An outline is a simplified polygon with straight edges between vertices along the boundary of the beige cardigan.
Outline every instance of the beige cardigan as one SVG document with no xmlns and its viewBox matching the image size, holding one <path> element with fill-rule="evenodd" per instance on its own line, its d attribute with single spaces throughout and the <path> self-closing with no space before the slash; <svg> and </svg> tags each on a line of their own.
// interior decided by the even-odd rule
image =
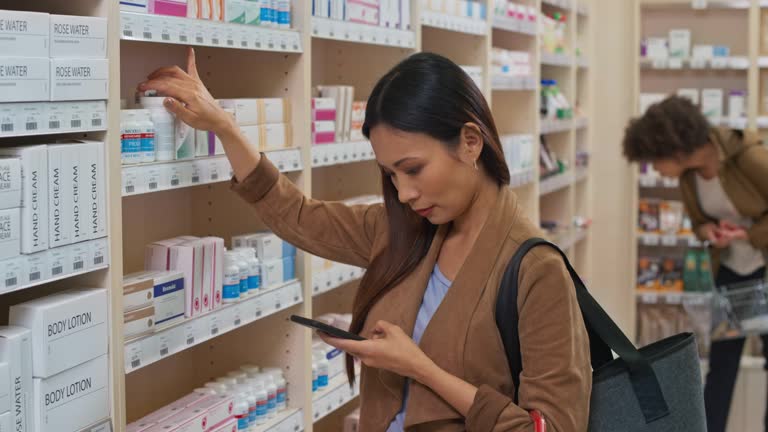
<svg viewBox="0 0 768 432">
<path fill-rule="evenodd" d="M 533 429 L 527 410 L 538 409 L 546 416 L 549 432 L 586 432 L 591 386 L 591 371 L 588 338 L 570 277 L 557 252 L 543 248 L 534 249 L 522 262 L 518 301 L 523 368 L 518 406 L 512 403 L 513 383 L 494 315 L 498 288 L 506 265 L 520 244 L 528 238 L 543 234 L 523 215 L 512 189 L 504 187 L 473 248 L 424 333 L 420 348 L 442 368 L 480 388 L 466 419 L 429 388 L 415 382 L 411 384 L 405 424 L 407 432 L 428 431 L 527 432 Z M 266 159 L 241 183 L 233 182 L 233 189 L 252 205 L 265 224 L 285 240 L 310 253 L 336 261 L 366 267 L 387 242 L 386 212 L 382 205 L 352 206 L 308 199 Z M 370 335 L 371 326 L 379 320 L 389 321 L 411 334 L 428 280 L 447 230 L 441 226 L 427 255 L 416 269 L 377 303 L 368 315 L 362 335 Z M 361 432 L 385 431 L 401 406 L 405 379 L 391 372 L 363 367 L 361 379 Z"/>
</svg>

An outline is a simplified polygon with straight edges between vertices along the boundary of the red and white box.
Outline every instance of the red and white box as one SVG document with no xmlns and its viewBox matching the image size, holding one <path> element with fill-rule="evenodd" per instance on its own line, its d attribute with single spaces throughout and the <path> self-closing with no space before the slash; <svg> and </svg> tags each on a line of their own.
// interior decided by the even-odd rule
<svg viewBox="0 0 768 432">
<path fill-rule="evenodd" d="M 233 418 L 222 425 L 216 428 L 210 430 L 209 432 L 237 432 L 237 420 Z"/>
<path fill-rule="evenodd" d="M 334 98 L 312 98 L 312 120 L 316 122 L 319 121 L 336 121 L 336 106 Z"/>
<path fill-rule="evenodd" d="M 346 20 L 350 22 L 378 26 L 380 22 L 380 11 L 378 5 L 374 6 L 370 5 L 369 2 L 358 0 L 347 0 L 347 9 Z"/>
<path fill-rule="evenodd" d="M 193 240 L 172 246 L 170 247 L 170 270 L 176 270 L 184 273 L 184 280 L 186 300 L 185 309 L 185 316 L 190 317 L 199 315 L 204 311 L 202 306 L 203 298 L 203 255 L 204 251 L 203 242 L 199 240 Z"/>
<path fill-rule="evenodd" d="M 312 145 L 331 144 L 335 142 L 336 132 L 336 125 L 334 121 L 316 121 L 312 123 Z"/>
<path fill-rule="evenodd" d="M 214 237 L 206 237 L 201 239 L 206 245 L 205 253 L 206 261 L 206 265 L 203 277 L 204 281 L 204 285 L 203 289 L 210 293 L 210 310 L 215 310 L 222 306 L 223 267 L 224 241 L 222 238 Z M 206 274 L 206 268 L 210 272 Z"/>
<path fill-rule="evenodd" d="M 209 428 L 214 429 L 218 427 L 223 426 L 234 418 L 234 401 L 232 396 L 224 395 L 213 395 L 191 406 L 195 409 L 198 409 L 207 412 Z"/>
<path fill-rule="evenodd" d="M 196 408 L 187 408 L 152 428 L 147 432 L 208 432 L 208 415 L 207 411 Z"/>
</svg>

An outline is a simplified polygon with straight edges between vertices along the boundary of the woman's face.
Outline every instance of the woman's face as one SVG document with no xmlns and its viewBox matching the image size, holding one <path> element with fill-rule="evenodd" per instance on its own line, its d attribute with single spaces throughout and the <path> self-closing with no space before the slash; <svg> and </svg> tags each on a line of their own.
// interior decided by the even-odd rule
<svg viewBox="0 0 768 432">
<path fill-rule="evenodd" d="M 440 141 L 425 134 L 404 132 L 385 125 L 380 125 L 373 128 L 370 133 L 370 139 L 378 162 L 397 190 L 400 202 L 410 207 L 413 211 L 437 225 L 453 221 L 467 210 L 477 189 L 481 171 L 474 168 L 474 162 L 479 154 L 479 149 L 475 155 L 472 142 L 468 143 L 464 132 L 460 143 L 456 149 L 450 149 Z M 479 139 L 482 149 L 482 141 L 478 136 L 468 140 Z"/>
</svg>

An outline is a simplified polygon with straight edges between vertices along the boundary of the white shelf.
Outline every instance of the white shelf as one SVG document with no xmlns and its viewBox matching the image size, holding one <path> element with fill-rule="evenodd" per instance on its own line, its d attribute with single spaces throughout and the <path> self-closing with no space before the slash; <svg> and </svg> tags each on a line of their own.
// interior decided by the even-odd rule
<svg viewBox="0 0 768 432">
<path fill-rule="evenodd" d="M 361 278 L 364 273 L 364 269 L 357 267 L 340 263 L 335 263 L 332 268 L 322 271 L 312 272 L 312 292 L 314 296 L 333 290 L 343 285 Z"/>
<path fill-rule="evenodd" d="M 540 185 L 539 195 L 542 196 L 560 190 L 569 186 L 574 183 L 574 176 L 571 171 L 567 171 L 564 173 L 560 174 L 549 177 L 543 180 L 541 180 Z"/>
<path fill-rule="evenodd" d="M 571 0 L 542 0 L 542 4 L 544 5 L 548 5 L 557 7 L 569 10 L 572 8 Z"/>
<path fill-rule="evenodd" d="M 127 40 L 173 44 L 253 50 L 298 53 L 302 52 L 301 41 L 301 35 L 298 31 L 273 29 L 257 26 L 210 21 L 176 17 L 135 13 L 121 11 L 121 39 Z"/>
<path fill-rule="evenodd" d="M 519 188 L 527 185 L 533 183 L 536 174 L 534 168 L 529 168 L 522 171 L 515 172 L 510 174 L 510 188 Z"/>
<path fill-rule="evenodd" d="M 6 103 L 0 104 L 0 138 L 42 135 L 64 133 L 81 133 L 99 131 L 105 131 L 107 124 L 107 114 L 106 101 L 62 102 L 48 102 Z"/>
<path fill-rule="evenodd" d="M 641 174 L 639 177 L 639 181 L 640 187 L 645 188 L 679 188 L 679 180 L 675 178 L 653 177 L 646 175 Z"/>
<path fill-rule="evenodd" d="M 491 80 L 492 84 L 492 90 L 499 91 L 509 91 L 536 90 L 538 87 L 536 77 L 494 75 Z"/>
<path fill-rule="evenodd" d="M 362 161 L 375 160 L 375 155 L 369 141 L 361 141 L 359 142 L 354 142 L 313 145 L 311 149 L 312 159 L 312 168 L 318 167 L 338 165 Z"/>
<path fill-rule="evenodd" d="M 423 25 L 451 31 L 481 36 L 488 35 L 488 27 L 486 21 L 455 16 L 431 11 L 423 10 L 421 13 L 421 21 Z"/>
<path fill-rule="evenodd" d="M 566 132 L 571 130 L 574 126 L 574 121 L 571 119 L 556 119 L 542 118 L 540 128 L 541 126 L 541 134 L 550 134 Z"/>
<path fill-rule="evenodd" d="M 125 373 L 128 374 L 160 360 L 171 356 L 201 343 L 268 316 L 299 304 L 303 301 L 301 283 L 296 280 L 270 288 L 232 304 L 227 304 L 212 312 L 185 320 L 156 332 L 127 341 L 125 345 Z"/>
<path fill-rule="evenodd" d="M 291 409 L 278 413 L 276 417 L 270 420 L 265 424 L 257 426 L 254 432 L 299 432 L 304 430 L 303 415 L 303 411 L 300 409 Z"/>
<path fill-rule="evenodd" d="M 313 422 L 316 423 L 354 399 L 359 395 L 360 387 L 360 380 L 359 376 L 355 381 L 355 385 L 350 388 L 346 373 L 342 373 L 331 379 L 327 387 L 313 395 Z"/>
<path fill-rule="evenodd" d="M 384 46 L 406 48 L 415 48 L 415 35 L 413 31 L 401 30 L 334 20 L 324 18 L 312 17 L 312 37 L 327 39 Z"/>
<path fill-rule="evenodd" d="M 519 19 L 496 15 L 493 17 L 492 28 L 521 34 L 529 36 L 536 36 L 537 32 L 537 28 L 536 24 L 537 23 Z"/>
<path fill-rule="evenodd" d="M 647 304 L 655 304 L 659 303 L 664 304 L 680 304 L 684 303 L 689 304 L 695 303 L 702 304 L 709 302 L 711 299 L 712 294 L 708 292 L 664 292 L 662 291 L 656 292 L 641 290 L 636 290 L 636 296 L 639 302 Z"/>
<path fill-rule="evenodd" d="M 220 182 L 229 181 L 233 174 L 231 165 L 226 156 L 214 156 L 175 161 L 154 162 L 150 163 L 133 165 L 123 165 L 122 170 L 122 196 L 129 196 Z M 301 153 L 299 149 L 282 149 L 265 152 L 270 161 L 276 165 L 281 172 L 302 171 Z"/>
<path fill-rule="evenodd" d="M 570 55 L 562 54 L 556 54 L 541 52 L 541 64 L 543 65 L 565 67 L 570 67 L 572 63 L 572 58 Z"/>
<path fill-rule="evenodd" d="M 642 68 L 658 70 L 737 70 L 746 71 L 750 65 L 750 61 L 748 57 L 738 56 L 730 57 L 719 57 L 708 60 L 689 58 L 674 58 L 660 59 L 640 58 L 640 64 Z"/>
<path fill-rule="evenodd" d="M 702 242 L 692 235 L 665 234 L 651 233 L 646 233 L 642 232 L 638 234 L 638 244 L 645 246 L 681 247 L 687 246 L 690 247 L 702 247 Z"/>
</svg>

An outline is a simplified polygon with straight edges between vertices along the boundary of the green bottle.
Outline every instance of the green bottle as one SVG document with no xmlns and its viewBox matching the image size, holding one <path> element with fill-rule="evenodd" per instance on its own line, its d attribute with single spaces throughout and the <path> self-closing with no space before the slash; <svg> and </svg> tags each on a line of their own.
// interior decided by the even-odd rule
<svg viewBox="0 0 768 432">
<path fill-rule="evenodd" d="M 707 249 L 702 249 L 698 251 L 698 273 L 699 283 L 698 290 L 702 292 L 708 292 L 713 290 L 713 278 L 711 266 L 711 260 L 709 252 Z"/>
<path fill-rule="evenodd" d="M 699 290 L 698 262 L 697 251 L 689 248 L 685 255 L 683 273 L 684 291 L 689 292 L 694 292 Z"/>
</svg>

